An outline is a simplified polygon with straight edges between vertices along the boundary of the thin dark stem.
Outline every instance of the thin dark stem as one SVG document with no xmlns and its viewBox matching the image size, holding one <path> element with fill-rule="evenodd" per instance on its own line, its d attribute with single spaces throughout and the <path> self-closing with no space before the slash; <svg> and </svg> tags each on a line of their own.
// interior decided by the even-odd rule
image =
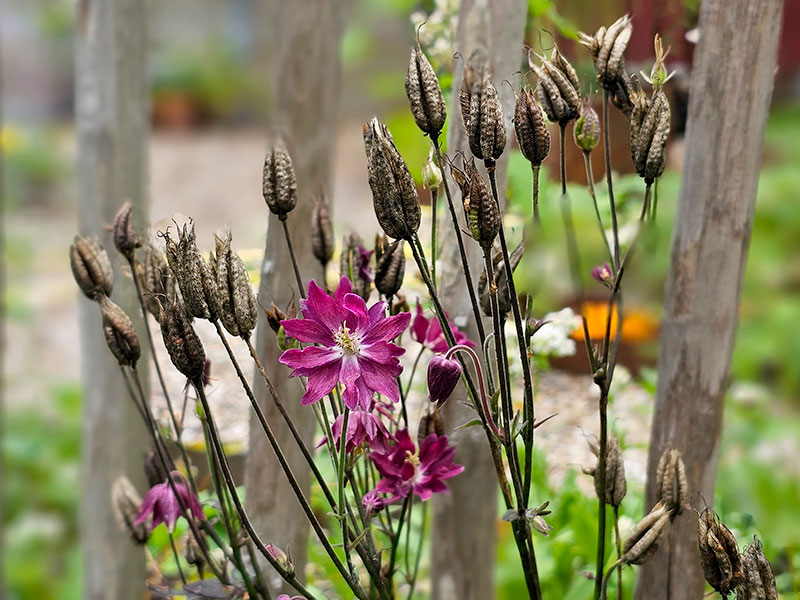
<svg viewBox="0 0 800 600">
<path fill-rule="evenodd" d="M 617 561 L 621 560 L 622 552 L 621 539 L 619 527 L 619 506 L 614 506 L 613 510 L 614 516 L 615 539 L 617 554 Z M 622 571 L 620 567 L 617 572 L 618 600 L 623 600 Z M 667 598 L 669 598 L 668 594 Z"/>
<path fill-rule="evenodd" d="M 645 190 L 645 194 L 642 207 L 642 211 L 639 218 L 640 221 L 644 221 L 648 215 L 650 211 L 651 192 L 652 180 L 645 180 L 646 187 Z"/>
<path fill-rule="evenodd" d="M 394 575 L 397 551 L 402 531 L 406 513 L 408 510 L 412 501 L 413 491 L 413 487 L 409 489 L 408 494 L 404 500 L 400 515 L 398 521 L 398 528 L 396 532 L 394 532 L 388 568 L 388 577 L 390 581 L 392 580 Z"/>
<path fill-rule="evenodd" d="M 168 536 L 170 544 L 171 549 L 175 560 L 178 572 L 181 580 L 184 585 L 186 585 L 187 581 L 181 565 L 179 555 L 176 548 L 172 531 L 168 531 Z"/>
<path fill-rule="evenodd" d="M 582 290 L 582 284 L 580 258 L 579 250 L 577 244 L 572 215 L 570 198 L 566 191 L 565 156 L 565 133 L 566 125 L 560 124 L 560 152 L 561 174 L 561 182 L 562 194 L 560 199 L 561 213 L 565 231 L 568 258 L 574 286 L 578 291 Z"/>
<path fill-rule="evenodd" d="M 288 227 L 286 214 L 281 214 L 279 218 L 282 224 L 295 276 L 298 287 L 299 293 L 302 298 L 306 298 L 306 292 L 304 287 L 295 253 L 292 242 L 290 233 Z"/>
<path fill-rule="evenodd" d="M 436 272 L 437 252 L 437 246 L 438 196 L 438 188 L 431 188 L 430 192 L 431 198 L 431 278 L 434 288 L 438 291 Z"/>
<path fill-rule="evenodd" d="M 412 599 L 418 575 L 421 558 L 423 541 L 424 542 L 427 519 L 427 503 L 423 503 L 422 508 L 422 521 L 416 554 L 414 567 L 410 582 L 410 586 L 408 596 L 408 600 Z"/>
<path fill-rule="evenodd" d="M 612 221 L 614 260 L 615 271 L 619 270 L 620 264 L 619 232 L 613 188 L 610 153 L 610 139 L 608 122 L 609 104 L 609 99 L 610 95 L 608 90 L 604 90 L 603 115 L 603 125 L 604 151 L 606 178 Z"/>
<path fill-rule="evenodd" d="M 593 180 L 591 161 L 591 154 L 588 150 L 583 152 L 587 178 L 587 184 L 592 200 L 596 218 L 604 245 L 608 249 L 610 260 L 612 264 L 615 262 L 613 250 L 609 244 L 602 218 L 600 213 L 595 191 Z"/>
<path fill-rule="evenodd" d="M 653 198 L 651 216 L 651 220 L 655 221 L 657 216 L 658 196 L 658 178 L 656 178 L 653 185 Z"/>
<path fill-rule="evenodd" d="M 536 224 L 540 224 L 539 207 L 539 183 L 540 165 L 532 165 L 532 212 L 534 221 Z"/>
<path fill-rule="evenodd" d="M 600 589 L 605 559 L 606 505 L 605 499 L 606 489 L 606 481 L 605 477 L 606 465 L 607 437 L 607 411 L 608 395 L 604 385 L 601 389 L 601 395 L 599 403 L 600 421 L 600 436 L 597 471 L 594 479 L 599 482 L 598 493 L 598 530 L 595 583 L 595 597 L 599 599 Z"/>
<path fill-rule="evenodd" d="M 338 518 L 340 522 L 342 534 L 342 545 L 348 569 L 354 580 L 357 576 L 352 561 L 348 543 L 348 530 L 346 510 L 345 487 L 345 475 L 347 459 L 346 453 L 349 415 L 350 411 L 348 407 L 344 407 L 343 418 L 340 442 L 340 451 L 338 481 L 339 502 L 338 511 Z"/>
</svg>

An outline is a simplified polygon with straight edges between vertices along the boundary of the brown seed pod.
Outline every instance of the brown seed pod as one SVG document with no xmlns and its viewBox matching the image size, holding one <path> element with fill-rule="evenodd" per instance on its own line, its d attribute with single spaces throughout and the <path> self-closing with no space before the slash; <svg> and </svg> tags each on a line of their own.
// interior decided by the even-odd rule
<svg viewBox="0 0 800 600">
<path fill-rule="evenodd" d="M 177 242 L 170 236 L 169 232 L 165 233 L 167 261 L 177 280 L 186 309 L 192 317 L 214 321 L 219 317 L 220 309 L 220 293 L 212 269 L 197 249 L 194 224 L 185 224 L 179 230 L 179 238 Z"/>
<path fill-rule="evenodd" d="M 577 146 L 585 152 L 590 152 L 596 147 L 600 140 L 601 132 L 600 120 L 596 112 L 587 100 L 583 103 L 580 115 L 576 121 L 573 129 L 574 139 Z"/>
<path fill-rule="evenodd" d="M 132 217 L 132 206 L 129 202 L 125 202 L 115 216 L 112 229 L 112 235 L 115 247 L 127 260 L 132 260 L 135 250 L 142 246 L 143 241 L 141 236 L 136 233 L 133 228 Z"/>
<path fill-rule="evenodd" d="M 172 361 L 176 368 L 193 383 L 200 385 L 204 370 L 205 362 L 205 355 L 201 341 L 194 330 L 183 307 L 175 303 L 170 303 L 162 307 L 162 312 L 159 319 L 163 340 Z"/>
<path fill-rule="evenodd" d="M 110 296 L 113 286 L 113 271 L 109 257 L 97 238 L 77 235 L 70 249 L 70 263 L 74 278 L 82 292 L 89 298 L 93 300 L 97 299 L 98 294 Z"/>
<path fill-rule="evenodd" d="M 608 439 L 606 447 L 605 474 L 605 503 L 615 507 L 619 507 L 627 492 L 623 458 L 619 442 L 616 436 L 612 435 Z M 600 481 L 596 474 L 597 469 L 594 468 L 583 471 L 592 475 L 594 479 L 594 485 L 597 496 L 600 497 Z M 590 443 L 590 448 L 597 457 L 599 453 L 598 447 Z"/>
<path fill-rule="evenodd" d="M 262 191 L 265 201 L 271 212 L 279 216 L 282 220 L 286 219 L 287 214 L 294 209 L 297 199 L 297 189 L 296 178 L 291 158 L 282 139 L 278 138 L 274 145 L 266 155 L 263 168 Z"/>
<path fill-rule="evenodd" d="M 632 24 L 628 15 L 624 15 L 607 28 L 602 26 L 593 37 L 583 33 L 580 34 L 580 42 L 590 49 L 597 75 L 597 80 L 603 88 L 611 92 L 615 90 L 620 79 L 624 74 L 624 52 L 632 34 Z"/>
<path fill-rule="evenodd" d="M 764 554 L 760 541 L 756 539 L 754 543 L 746 547 L 745 551 L 742 555 L 743 578 L 736 591 L 737 600 L 778 600 L 775 577 L 770 563 Z"/>
<path fill-rule="evenodd" d="M 680 452 L 673 448 L 664 450 L 659 461 L 656 476 L 656 487 L 659 499 L 664 502 L 671 514 L 672 519 L 679 515 L 688 504 L 688 486 L 684 464 Z"/>
<path fill-rule="evenodd" d="M 405 258 L 403 244 L 403 240 L 399 240 L 385 249 L 377 260 L 375 275 L 375 287 L 383 295 L 388 298 L 395 294 L 400 288 L 403 282 L 405 267 Z"/>
<path fill-rule="evenodd" d="M 169 269 L 165 255 L 155 247 L 149 244 L 145 248 L 145 255 L 140 267 L 140 274 L 143 290 L 143 299 L 146 309 L 158 320 L 160 313 L 160 302 L 176 302 L 177 290 L 175 279 Z"/>
<path fill-rule="evenodd" d="M 497 298 L 499 311 L 502 317 L 506 315 L 511 311 L 511 299 L 505 265 L 501 251 L 495 252 L 492 260 L 494 268 L 495 284 L 497 291 Z M 482 310 L 487 317 L 492 317 L 491 302 L 487 281 L 487 275 L 485 267 L 480 276 L 478 286 L 479 299 Z M 520 243 L 512 252 L 509 258 L 513 273 L 521 260 L 524 253 L 524 244 Z"/>
<path fill-rule="evenodd" d="M 475 50 L 466 65 L 460 92 L 460 100 L 462 116 L 468 137 L 470 150 L 475 157 L 481 160 L 496 161 L 503 153 L 506 143 L 506 134 L 502 108 L 497 90 L 491 80 L 485 51 Z"/>
<path fill-rule="evenodd" d="M 268 324 L 274 333 L 278 333 L 281 327 L 281 321 L 287 318 L 285 314 L 273 302 L 271 309 L 269 310 L 264 309 L 265 314 Z"/>
<path fill-rule="evenodd" d="M 225 328 L 231 335 L 247 337 L 255 326 L 257 319 L 257 304 L 246 268 L 241 258 L 231 250 L 232 237 L 230 231 L 225 231 L 221 236 L 215 235 L 216 246 L 215 265 L 216 284 L 220 294 L 220 319 Z"/>
<path fill-rule="evenodd" d="M 151 451 L 145 457 L 143 467 L 145 475 L 149 488 L 166 481 L 167 477 L 160 459 L 155 453 Z"/>
<path fill-rule="evenodd" d="M 367 251 L 360 236 L 354 231 L 344 237 L 340 262 L 340 277 L 345 276 L 350 279 L 353 287 L 353 292 L 360 296 L 366 301 L 371 293 L 374 276 L 370 267 L 372 252 Z"/>
<path fill-rule="evenodd" d="M 413 179 L 405 162 L 394 144 L 391 134 L 386 126 L 381 123 L 374 117 L 363 129 L 369 181 L 373 196 L 373 205 L 377 219 L 386 234 L 393 238 L 410 240 L 419 228 L 421 215 L 419 199 Z"/>
<path fill-rule="evenodd" d="M 533 166 L 540 166 L 549 153 L 551 141 L 550 134 L 545 122 L 541 107 L 535 102 L 534 93 L 530 88 L 523 88 L 516 96 L 514 122 L 515 134 L 523 156 L 530 161 Z"/>
<path fill-rule="evenodd" d="M 431 136 L 436 136 L 442 131 L 446 118 L 446 106 L 439 82 L 434 70 L 419 45 L 412 49 L 405 84 L 406 93 L 409 99 L 411 111 L 418 127 L 425 133 Z"/>
<path fill-rule="evenodd" d="M 640 90 L 635 90 L 632 95 L 633 105 L 631 116 L 631 135 L 630 140 L 632 160 L 636 171 L 646 182 L 651 183 L 664 172 L 665 160 L 665 148 L 670 129 L 670 110 L 668 100 L 660 87 L 653 92 L 652 96 L 648 99 L 645 93 Z"/>
<path fill-rule="evenodd" d="M 500 212 L 488 186 L 473 162 L 465 162 L 465 172 L 461 171 L 451 164 L 451 175 L 461 189 L 466 219 L 472 236 L 486 252 L 490 251 L 493 242 L 499 231 L 501 220 Z"/>
<path fill-rule="evenodd" d="M 539 81 L 536 91 L 536 95 L 545 113 L 550 121 L 558 123 L 563 126 L 578 117 L 581 105 L 580 96 L 580 87 L 575 71 L 559 51 L 555 48 L 549 60 L 539 55 L 540 65 L 536 65 L 533 61 L 533 53 L 529 53 L 528 58 L 529 66 L 536 75 Z"/>
<path fill-rule="evenodd" d="M 325 267 L 333 256 L 334 250 L 334 242 L 333 231 L 331 223 L 329 205 L 327 199 L 324 195 L 318 195 L 314 200 L 312 215 L 312 226 L 311 230 L 312 252 L 319 262 Z"/>
<path fill-rule="evenodd" d="M 698 520 L 698 539 L 702 565 L 706 581 L 718 592 L 724 596 L 733 592 L 743 579 L 742 562 L 737 543 L 732 533 L 718 518 L 708 506 L 703 510 Z"/>
<path fill-rule="evenodd" d="M 390 314 L 392 315 L 396 315 L 402 312 L 410 312 L 409 304 L 405 296 L 401 291 L 395 294 L 393 302 L 391 303 Z"/>
<path fill-rule="evenodd" d="M 137 545 L 144 545 L 148 541 L 149 535 L 146 523 L 134 524 L 139 514 L 142 501 L 137 491 L 128 478 L 119 476 L 113 483 L 111 489 L 111 501 L 112 511 L 119 527 Z"/>
<path fill-rule="evenodd" d="M 433 411 L 424 413 L 419 422 L 417 433 L 417 440 L 419 446 L 422 442 L 428 435 L 434 433 L 439 436 L 445 435 L 444 426 L 439 410 L 438 406 L 435 406 Z"/>
<path fill-rule="evenodd" d="M 624 543 L 623 550 L 622 563 L 643 565 L 656 551 L 663 536 L 663 532 L 669 521 L 669 513 L 664 504 L 659 502 L 651 510 L 635 527 Z"/>
<path fill-rule="evenodd" d="M 132 322 L 124 310 L 104 295 L 98 295 L 98 301 L 100 306 L 103 323 L 103 330 L 108 346 L 120 365 L 134 367 L 140 356 L 141 352 L 139 342 Z"/>
</svg>

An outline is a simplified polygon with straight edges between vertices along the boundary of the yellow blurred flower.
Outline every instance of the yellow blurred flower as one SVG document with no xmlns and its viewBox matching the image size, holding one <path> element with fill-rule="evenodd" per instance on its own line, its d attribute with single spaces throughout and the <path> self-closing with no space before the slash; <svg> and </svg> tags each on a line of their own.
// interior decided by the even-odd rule
<svg viewBox="0 0 800 600">
<path fill-rule="evenodd" d="M 638 344 L 655 339 L 658 333 L 659 323 L 655 316 L 643 309 L 631 308 L 625 311 L 624 319 L 622 325 L 622 332 L 623 338 L 627 343 Z M 581 306 L 581 314 L 586 318 L 590 339 L 595 340 L 602 340 L 605 336 L 608 318 L 608 302 L 584 302 Z M 618 316 L 616 306 L 612 314 L 610 327 L 611 339 L 614 339 L 617 330 Z M 583 340 L 583 331 L 582 327 L 572 331 L 571 337 L 577 340 Z"/>
<path fill-rule="evenodd" d="M 0 130 L 0 150 L 7 154 L 12 154 L 17 150 L 23 146 L 25 137 L 21 128 L 6 124 Z"/>
</svg>

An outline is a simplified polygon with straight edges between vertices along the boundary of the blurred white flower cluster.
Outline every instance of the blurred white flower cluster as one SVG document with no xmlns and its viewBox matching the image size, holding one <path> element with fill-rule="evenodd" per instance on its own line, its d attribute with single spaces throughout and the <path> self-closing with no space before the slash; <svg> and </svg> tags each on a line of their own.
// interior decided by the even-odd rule
<svg viewBox="0 0 800 600">
<path fill-rule="evenodd" d="M 459 0 L 436 0 L 434 9 L 429 15 L 422 11 L 414 12 L 410 18 L 415 28 L 419 30 L 419 41 L 436 70 L 443 68 L 449 69 L 455 49 L 458 23 Z"/>
<path fill-rule="evenodd" d="M 531 350 L 533 354 L 542 356 L 557 357 L 569 356 L 576 353 L 576 343 L 569 335 L 581 326 L 581 318 L 570 308 L 565 308 L 560 311 L 547 314 L 542 320 L 546 322 L 535 334 L 531 340 Z"/>
</svg>

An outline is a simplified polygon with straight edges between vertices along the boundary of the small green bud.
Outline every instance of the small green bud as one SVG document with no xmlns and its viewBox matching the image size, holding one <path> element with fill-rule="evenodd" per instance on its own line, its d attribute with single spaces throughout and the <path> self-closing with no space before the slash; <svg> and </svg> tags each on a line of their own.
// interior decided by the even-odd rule
<svg viewBox="0 0 800 600">
<path fill-rule="evenodd" d="M 580 115 L 573 128 L 574 138 L 576 145 L 585 152 L 590 152 L 596 147 L 600 139 L 600 120 L 596 112 L 588 102 L 584 102 Z"/>
<path fill-rule="evenodd" d="M 422 170 L 423 187 L 426 189 L 438 190 L 443 181 L 442 171 L 433 160 L 433 147 L 431 147 L 427 160 Z"/>
</svg>

